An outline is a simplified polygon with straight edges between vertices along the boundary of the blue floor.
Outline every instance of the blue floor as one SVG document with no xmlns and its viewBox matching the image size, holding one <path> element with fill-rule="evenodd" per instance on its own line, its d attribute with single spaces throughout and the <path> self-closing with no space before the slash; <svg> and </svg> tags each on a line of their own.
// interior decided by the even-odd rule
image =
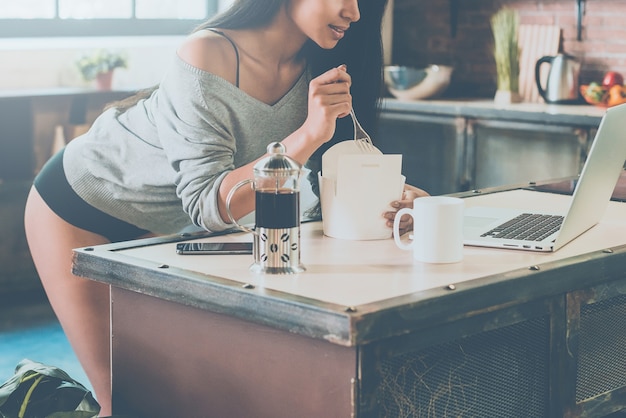
<svg viewBox="0 0 626 418">
<path fill-rule="evenodd" d="M 52 316 L 20 321 L 13 312 L 11 325 L 0 327 L 0 385 L 8 380 L 14 373 L 16 365 L 25 358 L 62 369 L 71 377 L 93 392 L 92 388 L 69 343 L 58 321 Z"/>
</svg>

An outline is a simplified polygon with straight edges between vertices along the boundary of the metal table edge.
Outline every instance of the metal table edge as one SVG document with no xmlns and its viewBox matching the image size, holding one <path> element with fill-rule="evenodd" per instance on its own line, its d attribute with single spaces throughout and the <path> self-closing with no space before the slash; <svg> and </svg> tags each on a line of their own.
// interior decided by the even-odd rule
<svg viewBox="0 0 626 418">
<path fill-rule="evenodd" d="M 601 275 L 589 275 L 590 271 L 606 271 L 626 265 L 626 245 L 602 250 L 458 283 L 357 306 L 344 306 L 259 287 L 219 277 L 189 271 L 121 254 L 115 250 L 167 242 L 167 237 L 146 242 L 135 241 L 74 250 L 74 274 L 123 289 L 209 311 L 223 314 L 345 346 L 356 346 L 407 333 L 463 317 L 475 316 L 505 307 L 509 307 L 587 287 L 607 279 Z M 579 268 L 583 260 L 587 268 Z M 170 241 L 182 239 L 174 236 Z"/>
</svg>

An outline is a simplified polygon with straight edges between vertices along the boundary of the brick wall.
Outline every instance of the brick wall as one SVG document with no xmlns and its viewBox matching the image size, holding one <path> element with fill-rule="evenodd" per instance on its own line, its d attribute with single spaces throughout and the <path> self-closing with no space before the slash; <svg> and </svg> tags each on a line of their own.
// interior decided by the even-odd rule
<svg viewBox="0 0 626 418">
<path fill-rule="evenodd" d="M 521 24 L 548 24 L 561 26 L 562 31 L 561 50 L 579 58 L 582 63 L 580 84 L 601 79 L 605 71 L 614 70 L 626 75 L 626 0 L 588 0 L 584 2 L 586 11 L 582 21 L 582 41 L 577 40 L 576 0 L 395 0 L 392 63 L 421 67 L 431 64 L 444 64 L 454 66 L 453 82 L 445 95 L 452 96 L 469 96 L 492 97 L 495 92 L 495 65 L 492 54 L 493 40 L 490 24 L 490 17 L 504 5 L 518 10 Z M 452 34 L 450 5 L 456 1 L 458 8 L 456 34 Z"/>
</svg>

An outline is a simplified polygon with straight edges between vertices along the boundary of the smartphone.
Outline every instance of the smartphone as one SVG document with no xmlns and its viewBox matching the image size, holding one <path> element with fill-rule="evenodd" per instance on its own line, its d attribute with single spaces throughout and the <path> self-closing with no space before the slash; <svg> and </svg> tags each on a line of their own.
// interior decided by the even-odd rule
<svg viewBox="0 0 626 418">
<path fill-rule="evenodd" d="M 176 247 L 176 253 L 186 255 L 209 255 L 242 254 L 252 254 L 253 248 L 251 242 L 229 242 L 225 243 L 221 242 L 187 242 L 185 243 L 178 243 Z"/>
</svg>

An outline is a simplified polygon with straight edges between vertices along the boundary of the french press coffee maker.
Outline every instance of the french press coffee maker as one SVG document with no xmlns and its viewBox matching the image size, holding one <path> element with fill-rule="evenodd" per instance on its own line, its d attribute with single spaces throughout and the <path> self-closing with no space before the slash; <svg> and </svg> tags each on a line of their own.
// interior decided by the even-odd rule
<svg viewBox="0 0 626 418">
<path fill-rule="evenodd" d="M 299 204 L 300 200 L 299 185 L 301 170 L 301 165 L 285 154 L 286 149 L 279 141 L 268 144 L 267 150 L 268 156 L 257 162 L 253 168 L 254 178 L 241 181 L 232 188 L 227 196 L 226 207 L 229 218 L 238 228 L 253 234 L 254 262 L 250 269 L 258 273 L 281 274 L 302 273 L 305 269 L 300 260 L 300 213 Z M 230 209 L 230 202 L 236 190 L 250 182 L 255 192 L 255 225 L 253 229 L 240 225 L 234 218 Z"/>
</svg>

